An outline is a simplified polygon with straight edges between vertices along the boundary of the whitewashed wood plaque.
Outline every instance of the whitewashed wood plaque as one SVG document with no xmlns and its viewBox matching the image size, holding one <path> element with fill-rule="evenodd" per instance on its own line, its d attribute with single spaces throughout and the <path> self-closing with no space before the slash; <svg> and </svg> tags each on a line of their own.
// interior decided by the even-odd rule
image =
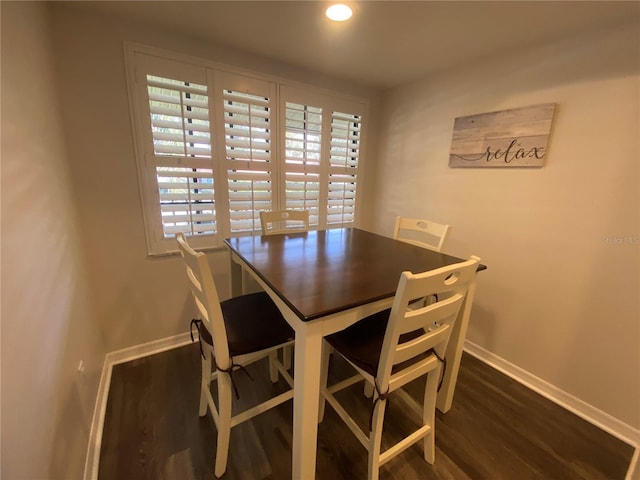
<svg viewBox="0 0 640 480">
<path fill-rule="evenodd" d="M 544 162 L 556 104 L 550 103 L 455 118 L 449 161 L 449 167 L 542 167 Z"/>
</svg>

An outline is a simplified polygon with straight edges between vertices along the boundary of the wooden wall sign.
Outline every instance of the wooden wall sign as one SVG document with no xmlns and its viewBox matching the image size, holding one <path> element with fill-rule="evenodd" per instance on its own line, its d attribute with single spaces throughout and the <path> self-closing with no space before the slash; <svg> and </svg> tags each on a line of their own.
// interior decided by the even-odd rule
<svg viewBox="0 0 640 480">
<path fill-rule="evenodd" d="M 556 104 L 551 103 L 455 118 L 449 162 L 449 167 L 542 167 L 547 151 L 547 146 Z"/>
</svg>

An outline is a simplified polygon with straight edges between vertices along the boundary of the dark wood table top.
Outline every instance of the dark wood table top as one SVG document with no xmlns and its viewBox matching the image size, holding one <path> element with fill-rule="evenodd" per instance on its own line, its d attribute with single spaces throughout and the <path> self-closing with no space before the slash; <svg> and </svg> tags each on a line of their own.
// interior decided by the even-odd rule
<svg viewBox="0 0 640 480">
<path fill-rule="evenodd" d="M 304 322 L 387 298 L 391 298 L 395 293 L 402 271 L 421 272 L 464 261 L 459 258 L 429 250 L 355 228 L 340 228 L 300 233 L 263 236 L 250 236 L 225 239 L 225 244 L 243 260 L 293 311 Z M 481 264 L 477 270 L 486 269 Z"/>
</svg>

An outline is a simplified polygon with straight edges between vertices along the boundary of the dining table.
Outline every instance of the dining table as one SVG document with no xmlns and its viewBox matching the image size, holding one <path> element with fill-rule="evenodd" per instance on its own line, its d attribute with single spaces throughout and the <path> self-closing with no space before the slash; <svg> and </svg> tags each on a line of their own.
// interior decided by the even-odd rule
<svg viewBox="0 0 640 480">
<path fill-rule="evenodd" d="M 297 233 L 245 236 L 229 238 L 224 241 L 230 252 L 231 295 L 236 296 L 246 292 L 246 274 L 253 278 L 275 303 L 295 332 L 292 458 L 292 478 L 296 480 L 311 480 L 315 478 L 322 345 L 323 337 L 339 331 L 372 314 L 391 307 L 401 273 L 406 270 L 415 273 L 429 271 L 466 260 L 356 228 L 335 228 Z M 475 278 L 470 287 L 459 315 L 454 325 L 445 357 L 447 366 L 437 400 L 437 409 L 446 413 L 451 407 L 475 290 Z M 480 264 L 477 271 L 484 270 L 487 266 Z"/>
</svg>

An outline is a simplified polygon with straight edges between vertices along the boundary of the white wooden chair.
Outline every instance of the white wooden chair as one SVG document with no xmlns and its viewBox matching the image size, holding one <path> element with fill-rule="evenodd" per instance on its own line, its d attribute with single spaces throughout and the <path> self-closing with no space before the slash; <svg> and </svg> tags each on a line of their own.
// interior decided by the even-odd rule
<svg viewBox="0 0 640 480">
<path fill-rule="evenodd" d="M 451 228 L 449 224 L 441 224 L 424 219 L 408 218 L 398 216 L 395 223 L 393 237 L 395 239 L 437 252 L 441 252 Z M 432 296 L 419 299 L 412 302 L 412 307 L 433 301 L 436 298 Z M 365 389 L 365 393 L 370 397 L 371 392 Z"/>
<path fill-rule="evenodd" d="M 198 309 L 202 317 L 201 323 L 195 320 L 199 332 L 202 357 L 202 367 L 199 415 L 204 417 L 209 409 L 217 429 L 217 445 L 215 467 L 215 476 L 222 476 L 226 469 L 231 428 L 251 418 L 292 398 L 293 390 L 289 390 L 245 411 L 232 416 L 232 388 L 238 394 L 232 376 L 237 367 L 242 367 L 268 356 L 271 382 L 277 382 L 279 372 L 292 388 L 293 379 L 277 359 L 276 350 L 293 344 L 294 332 L 284 319 L 276 306 L 265 292 L 254 293 L 233 298 L 220 302 L 207 259 L 204 253 L 195 252 L 188 244 L 183 233 L 178 233 L 176 237 L 181 255 L 185 263 L 188 280 Z M 210 390 L 210 382 L 217 379 L 218 389 L 218 405 L 216 406 Z M 215 368 L 212 373 L 212 358 Z"/>
<path fill-rule="evenodd" d="M 392 238 L 438 252 L 442 251 L 443 246 L 450 231 L 450 225 L 442 224 L 423 219 L 408 218 L 397 216 Z"/>
<path fill-rule="evenodd" d="M 453 324 L 457 317 L 476 272 L 480 259 L 474 256 L 467 261 L 420 274 L 403 272 L 400 278 L 392 308 L 366 318 L 344 330 L 326 337 L 323 347 L 320 409 L 319 420 L 323 419 L 325 400 L 331 405 L 368 451 L 368 480 L 378 479 L 379 467 L 423 438 L 424 459 L 433 465 L 435 453 L 435 414 L 437 390 L 442 368 L 446 368 L 445 353 Z M 392 392 L 394 398 L 402 399 L 421 421 L 418 429 L 382 453 L 381 444 L 385 409 L 388 397 Z M 364 433 L 333 394 L 363 379 L 375 388 L 372 416 L 368 434 Z M 331 386 L 327 386 L 329 349 L 342 355 L 357 371 L 357 375 Z M 400 387 L 427 374 L 423 405 L 421 406 Z M 408 308 L 412 298 L 442 293 L 438 298 L 442 299 L 418 309 Z"/>
<path fill-rule="evenodd" d="M 309 225 L 309 210 L 283 210 L 281 211 L 260 211 L 260 216 L 262 231 L 263 235 L 286 233 L 298 233 L 308 231 Z"/>
</svg>

